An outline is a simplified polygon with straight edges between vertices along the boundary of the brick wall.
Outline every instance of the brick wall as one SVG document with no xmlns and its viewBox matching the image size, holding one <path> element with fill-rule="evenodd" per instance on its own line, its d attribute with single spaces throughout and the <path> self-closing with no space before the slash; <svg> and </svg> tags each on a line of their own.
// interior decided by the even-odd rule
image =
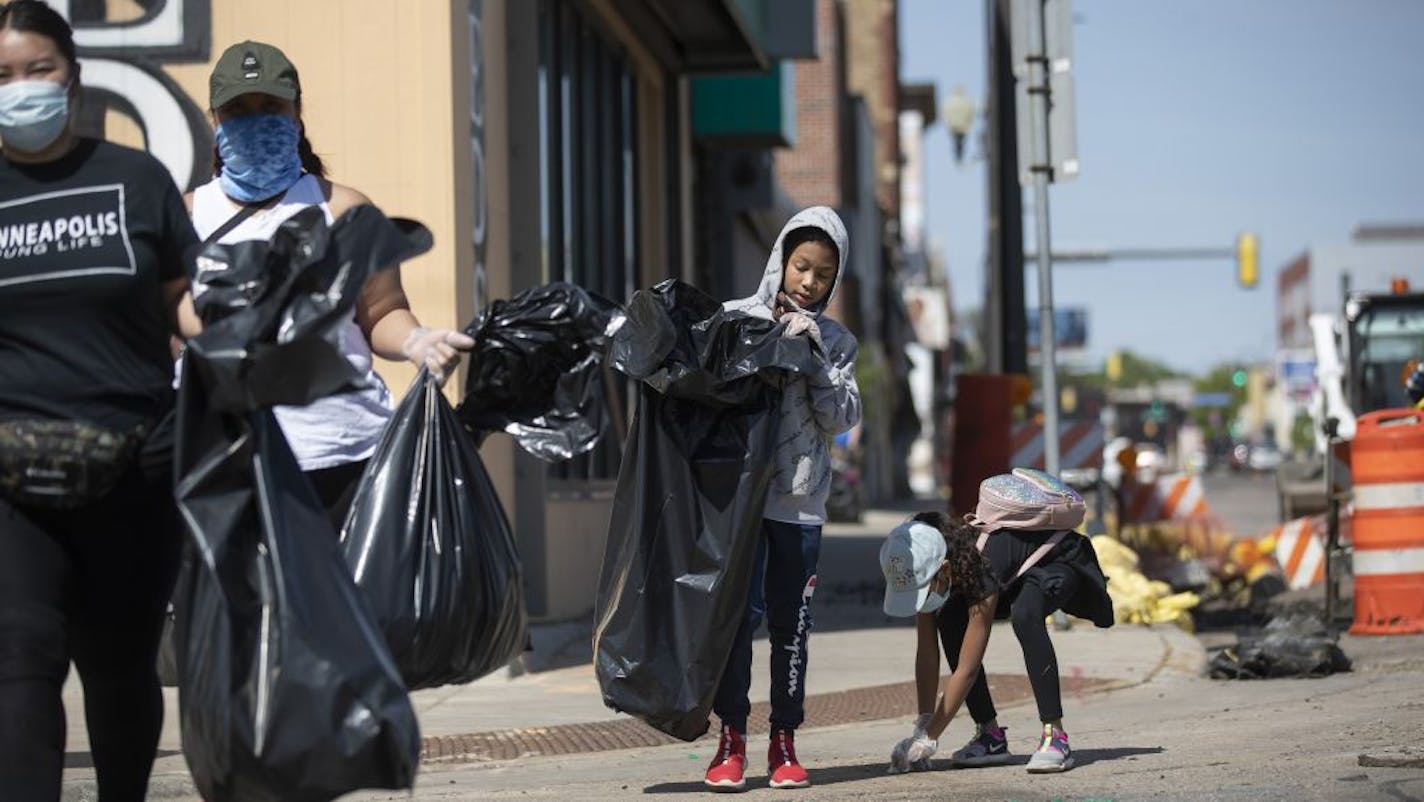
<svg viewBox="0 0 1424 802">
<path fill-rule="evenodd" d="M 816 18 L 818 59 L 795 61 L 796 125 L 795 148 L 776 150 L 774 156 L 777 181 L 789 197 L 800 207 L 821 204 L 835 207 L 844 203 L 841 148 L 843 143 L 845 78 L 844 64 L 843 19 L 840 0 L 817 0 Z"/>
<path fill-rule="evenodd" d="M 890 219 L 898 219 L 899 199 L 898 122 L 899 102 L 898 91 L 899 59 L 897 34 L 898 8 L 896 0 L 846 0 L 845 15 L 848 90 L 865 98 L 876 140 L 876 195 L 878 203 Z"/>
</svg>

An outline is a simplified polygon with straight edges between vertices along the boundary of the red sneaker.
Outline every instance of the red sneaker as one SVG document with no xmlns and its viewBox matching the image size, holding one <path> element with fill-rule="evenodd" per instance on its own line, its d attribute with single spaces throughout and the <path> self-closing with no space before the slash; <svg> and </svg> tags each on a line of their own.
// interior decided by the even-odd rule
<svg viewBox="0 0 1424 802">
<path fill-rule="evenodd" d="M 770 776 L 769 785 L 773 788 L 784 789 L 809 787 L 810 783 L 807 772 L 800 764 L 796 757 L 794 741 L 794 730 L 776 730 L 772 734 L 768 752 L 768 771 Z"/>
<path fill-rule="evenodd" d="M 744 736 L 729 726 L 723 726 L 718 749 L 704 777 L 704 784 L 715 791 L 742 791 L 745 787 L 746 745 Z"/>
</svg>

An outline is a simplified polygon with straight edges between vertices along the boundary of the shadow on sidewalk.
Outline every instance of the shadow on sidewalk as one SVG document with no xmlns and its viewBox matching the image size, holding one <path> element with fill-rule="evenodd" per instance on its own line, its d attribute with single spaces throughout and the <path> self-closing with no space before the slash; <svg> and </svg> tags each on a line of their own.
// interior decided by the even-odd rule
<svg viewBox="0 0 1424 802">
<path fill-rule="evenodd" d="M 1091 748 L 1073 751 L 1075 765 L 1080 768 L 1099 762 L 1120 760 L 1125 759 L 1131 760 L 1140 755 L 1153 755 L 1165 753 L 1165 748 L 1160 746 L 1150 747 Z"/>
<path fill-rule="evenodd" d="M 812 788 L 849 782 L 865 781 L 887 776 L 888 760 L 864 764 L 818 768 L 807 768 Z M 1075 750 L 1076 770 L 1096 763 L 1125 759 L 1133 759 L 1139 755 L 1161 754 L 1165 751 L 1163 747 L 1128 747 Z M 708 790 L 700 780 L 686 782 L 664 783 L 648 786 L 643 789 L 643 794 L 675 794 L 700 793 Z M 967 771 L 972 769 L 957 769 L 950 766 L 947 761 L 939 760 L 931 771 Z M 1013 760 L 997 767 L 1012 766 L 1024 766 L 1028 761 L 1028 755 L 1016 755 Z M 760 777 L 749 777 L 749 786 Z M 990 770 L 996 767 L 987 767 L 983 770 Z"/>
<path fill-rule="evenodd" d="M 65 769 L 94 769 L 92 754 L 88 752 L 66 752 L 63 765 Z M 179 751 L 159 749 L 154 758 L 159 759 L 180 754 Z"/>
<path fill-rule="evenodd" d="M 863 781 L 886 776 L 887 762 L 879 762 L 856 765 L 819 768 L 808 768 L 808 773 L 812 788 L 846 782 Z M 700 781 L 662 783 L 643 788 L 643 794 L 682 794 L 707 792 L 708 788 Z M 765 777 L 753 775 L 748 778 L 748 789 L 754 788 L 756 783 L 764 783 Z"/>
</svg>

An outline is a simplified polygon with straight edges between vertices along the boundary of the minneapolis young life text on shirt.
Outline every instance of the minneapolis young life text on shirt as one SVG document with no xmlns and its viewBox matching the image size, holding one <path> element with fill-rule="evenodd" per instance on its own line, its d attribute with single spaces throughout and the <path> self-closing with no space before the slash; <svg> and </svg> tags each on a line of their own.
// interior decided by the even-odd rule
<svg viewBox="0 0 1424 802">
<path fill-rule="evenodd" d="M 66 156 L 43 164 L 21 164 L 0 158 L 0 418 L 28 417 L 85 420 L 120 429 L 153 424 L 172 404 L 172 364 L 169 348 L 170 325 L 162 303 L 160 284 L 185 276 L 184 251 L 197 243 L 180 195 L 167 171 L 148 153 L 84 138 Z"/>
</svg>

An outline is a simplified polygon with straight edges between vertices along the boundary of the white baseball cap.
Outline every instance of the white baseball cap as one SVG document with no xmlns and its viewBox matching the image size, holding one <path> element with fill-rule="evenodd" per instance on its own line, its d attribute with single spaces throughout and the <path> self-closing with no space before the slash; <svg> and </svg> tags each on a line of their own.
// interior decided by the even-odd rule
<svg viewBox="0 0 1424 802">
<path fill-rule="evenodd" d="M 928 593 L 928 586 L 942 564 L 947 552 L 943 534 L 935 526 L 912 520 L 901 524 L 889 533 L 880 550 L 880 562 L 886 585 L 883 609 L 887 615 L 895 617 L 910 617 L 920 610 Z"/>
</svg>

